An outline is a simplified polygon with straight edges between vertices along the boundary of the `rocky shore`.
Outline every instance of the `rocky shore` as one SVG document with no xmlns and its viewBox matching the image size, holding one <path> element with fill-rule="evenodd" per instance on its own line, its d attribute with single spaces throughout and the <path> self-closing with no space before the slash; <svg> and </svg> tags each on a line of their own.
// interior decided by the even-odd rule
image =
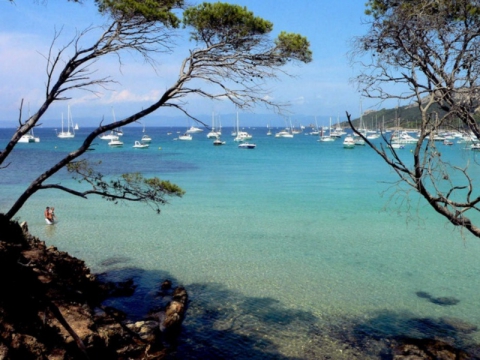
<svg viewBox="0 0 480 360">
<path fill-rule="evenodd" d="M 29 234 L 27 224 L 19 225 L 0 217 L 0 270 L 1 274 L 0 281 L 0 359 L 48 359 L 52 360 L 83 359 L 165 359 L 175 351 L 175 342 L 180 330 L 185 314 L 188 298 L 186 290 L 182 287 L 173 288 L 170 281 L 164 280 L 158 292 L 164 298 L 166 306 L 161 309 L 154 309 L 141 321 L 133 322 L 127 320 L 128 315 L 114 308 L 103 306 L 102 302 L 109 297 L 132 295 L 136 287 L 132 280 L 121 283 L 102 282 L 91 272 L 84 262 L 52 246 L 47 247 L 44 242 Z"/>
</svg>

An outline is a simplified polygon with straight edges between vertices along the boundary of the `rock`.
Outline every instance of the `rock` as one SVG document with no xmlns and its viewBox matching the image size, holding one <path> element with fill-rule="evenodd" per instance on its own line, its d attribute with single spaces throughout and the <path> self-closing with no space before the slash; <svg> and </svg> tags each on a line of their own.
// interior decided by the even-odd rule
<svg viewBox="0 0 480 360">
<path fill-rule="evenodd" d="M 159 317 L 160 321 L 160 328 L 162 332 L 171 334 L 175 334 L 179 332 L 181 324 L 184 318 L 188 296 L 185 288 L 180 286 L 175 289 L 173 293 L 173 300 L 167 305 L 164 313 Z"/>
<path fill-rule="evenodd" d="M 402 343 L 394 349 L 393 358 L 395 360 L 422 360 L 426 359 L 457 360 L 466 360 L 471 359 L 468 354 L 451 346 L 451 345 L 439 340 L 429 339 L 403 339 Z"/>
<path fill-rule="evenodd" d="M 0 324 L 0 359 L 82 359 L 87 357 L 91 359 L 141 359 L 166 357 L 170 350 L 166 348 L 161 340 L 158 321 L 141 321 L 138 327 L 123 323 L 128 315 L 114 308 L 101 305 L 111 295 L 131 295 L 135 289 L 133 281 L 117 284 L 101 282 L 97 276 L 91 274 L 84 262 L 58 250 L 55 246 L 46 247 L 45 243 L 27 233 L 22 233 L 20 226 L 12 227 L 13 231 L 5 233 L 0 225 L 0 271 L 8 276 L 0 277 L 0 313 L 2 317 Z M 177 298 L 184 302 L 171 306 L 170 315 L 174 311 L 180 317 L 185 316 L 186 290 L 176 292 Z"/>
<path fill-rule="evenodd" d="M 181 304 L 186 305 L 188 299 L 188 295 L 185 288 L 181 286 L 180 286 L 176 288 L 173 293 L 173 299 L 177 301 L 183 303 Z"/>
<path fill-rule="evenodd" d="M 164 281 L 161 285 L 161 290 L 170 290 L 172 286 L 172 282 L 168 279 Z"/>
<path fill-rule="evenodd" d="M 159 323 L 155 321 L 145 321 L 140 327 L 138 331 L 138 334 L 142 340 L 153 342 L 156 340 L 159 329 Z"/>
<path fill-rule="evenodd" d="M 26 221 L 25 221 L 21 223 L 20 226 L 20 227 L 24 233 L 25 234 L 29 233 L 28 225 Z"/>
<path fill-rule="evenodd" d="M 166 342 L 164 342 L 167 347 L 175 344 L 177 338 L 181 330 L 181 326 L 185 316 L 187 303 L 188 299 L 188 295 L 184 287 L 180 286 L 175 288 L 171 296 L 172 300 L 167 304 L 164 311 L 161 311 L 156 314 L 159 324 L 159 328 L 163 336 L 162 339 Z"/>
</svg>

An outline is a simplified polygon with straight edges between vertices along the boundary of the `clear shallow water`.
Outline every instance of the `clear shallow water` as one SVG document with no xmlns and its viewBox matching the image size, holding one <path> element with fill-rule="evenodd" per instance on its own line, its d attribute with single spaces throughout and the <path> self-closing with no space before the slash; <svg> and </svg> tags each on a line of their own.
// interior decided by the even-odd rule
<svg viewBox="0 0 480 360">
<path fill-rule="evenodd" d="M 462 236 L 421 202 L 408 211 L 398 200 L 389 200 L 391 182 L 397 179 L 368 147 L 357 147 L 352 150 L 343 149 L 341 142 L 319 144 L 313 136 L 297 135 L 292 139 L 267 138 L 265 129 L 251 129 L 257 149 L 239 150 L 228 129 L 224 130 L 225 147 L 214 147 L 205 133 L 196 135 L 191 142 L 173 140 L 182 129 L 151 128 L 147 132 L 154 139 L 149 149 L 141 150 L 130 147 L 142 136 L 141 128 L 126 128 L 122 149 L 109 148 L 106 141 L 99 140 L 88 157 L 102 160 L 102 172 L 109 174 L 136 171 L 170 180 L 187 191 L 183 199 L 172 199 L 159 216 L 143 205 L 115 205 L 98 199 L 83 200 L 52 191 L 37 193 L 17 215 L 28 222 L 31 232 L 47 242 L 84 260 L 93 272 L 107 272 L 114 278 L 134 277 L 139 286 L 136 296 L 114 305 L 127 308 L 140 316 L 157 301 L 154 289 L 167 277 L 187 287 L 191 302 L 185 325 L 184 342 L 179 351 L 183 358 L 284 358 L 349 357 L 352 347 L 373 358 L 379 354 L 362 342 L 363 336 L 378 338 L 402 335 L 438 335 L 437 323 L 446 318 L 454 318 L 480 326 L 480 314 L 478 310 L 479 240 L 468 235 Z M 59 140 L 52 129 L 40 129 L 35 133 L 42 138 L 39 144 L 20 144 L 13 155 L 11 168 L 1 172 L 0 211 L 4 210 L 34 174 L 80 142 L 80 134 L 73 140 Z M 441 148 L 443 158 L 463 162 L 476 156 L 457 145 Z M 420 290 L 436 297 L 451 297 L 460 301 L 455 305 L 441 306 L 416 295 Z M 44 225 L 43 210 L 46 205 L 54 205 L 60 222 L 53 227 Z M 478 340 L 477 332 L 462 340 L 465 345 Z M 0 139 L 2 145 L 12 132 L 2 128 Z M 56 181 L 70 182 L 62 172 L 56 176 Z M 340 351 L 348 342 L 350 350 Z"/>
</svg>

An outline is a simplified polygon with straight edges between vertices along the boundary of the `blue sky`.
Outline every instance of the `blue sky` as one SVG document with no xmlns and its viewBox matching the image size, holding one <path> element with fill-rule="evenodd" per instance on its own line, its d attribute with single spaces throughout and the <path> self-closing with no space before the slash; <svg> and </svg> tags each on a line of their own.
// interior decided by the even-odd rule
<svg viewBox="0 0 480 360">
<path fill-rule="evenodd" d="M 283 30 L 300 33 L 309 39 L 314 59 L 312 63 L 299 66 L 289 66 L 288 70 L 294 77 L 281 77 L 279 81 L 269 82 L 270 94 L 275 100 L 290 103 L 290 118 L 304 124 L 311 123 L 315 116 L 322 122 L 328 121 L 328 117 L 344 119 L 346 110 L 355 116 L 359 115 L 360 97 L 354 86 L 349 81 L 355 73 L 349 63 L 347 56 L 353 38 L 366 32 L 364 9 L 364 1 L 350 1 L 301 0 L 293 1 L 263 0 L 239 0 L 230 2 L 245 6 L 257 15 L 274 23 L 274 36 Z M 42 101 L 44 95 L 46 62 L 44 57 L 48 52 L 55 30 L 63 29 L 55 49 L 67 43 L 75 33 L 91 25 L 101 24 L 103 20 L 97 13 L 92 0 L 85 0 L 83 5 L 74 4 L 64 0 L 36 1 L 22 0 L 12 4 L 7 1 L 0 2 L 0 110 L 0 127 L 15 126 L 18 118 L 18 110 L 22 97 L 33 112 Z M 119 83 L 102 92 L 100 98 L 85 92 L 76 94 L 72 100 L 55 104 L 47 113 L 43 121 L 44 126 L 59 126 L 62 111 L 65 115 L 68 103 L 71 107 L 73 117 L 95 126 L 104 117 L 111 120 L 113 108 L 117 118 L 147 106 L 148 102 L 169 85 L 169 80 L 178 73 L 179 62 L 186 56 L 189 44 L 179 39 L 177 50 L 172 54 L 161 58 L 161 71 L 157 74 L 140 59 L 133 59 L 127 56 L 121 69 L 115 58 L 105 59 L 94 66 L 100 72 L 109 72 Z M 220 114 L 235 113 L 234 105 L 195 98 L 190 98 L 186 107 L 200 117 L 207 118 L 213 111 Z M 261 125 L 271 111 L 260 107 L 254 114 L 242 114 L 242 119 L 252 118 Z M 180 113 L 168 109 L 155 114 L 155 118 L 176 116 L 183 117 Z M 363 99 L 363 109 L 376 108 L 377 104 Z M 150 124 L 155 125 L 153 117 Z"/>
</svg>

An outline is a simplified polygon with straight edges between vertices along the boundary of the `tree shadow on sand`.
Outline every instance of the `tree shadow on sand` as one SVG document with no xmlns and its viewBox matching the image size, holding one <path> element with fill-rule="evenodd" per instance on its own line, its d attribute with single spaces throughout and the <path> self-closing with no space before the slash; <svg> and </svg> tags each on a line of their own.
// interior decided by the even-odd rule
<svg viewBox="0 0 480 360">
<path fill-rule="evenodd" d="M 407 312 L 401 313 L 381 310 L 360 318 L 320 318 L 311 312 L 289 308 L 273 298 L 250 297 L 219 284 L 206 283 L 184 284 L 189 296 L 189 303 L 181 334 L 170 357 L 176 359 L 350 359 L 394 359 L 407 359 L 399 356 L 405 344 L 412 344 L 424 350 L 418 350 L 416 354 L 428 353 L 432 347 L 459 355 L 451 359 L 478 359 L 479 346 L 474 343 L 472 335 L 477 331 L 476 327 L 456 319 L 442 318 L 419 318 Z M 148 271 L 128 266 L 128 261 L 122 265 L 115 261 L 115 268 L 105 268 L 108 277 L 118 280 L 133 279 L 137 286 L 134 294 L 130 297 L 113 299 L 109 305 L 116 307 L 139 319 L 150 310 L 164 305 L 159 294 L 160 284 L 167 279 L 178 285 L 177 280 L 165 271 Z M 421 348 L 429 341 L 435 341 L 429 348 Z M 431 352 L 428 358 L 435 359 L 435 353 Z"/>
</svg>

